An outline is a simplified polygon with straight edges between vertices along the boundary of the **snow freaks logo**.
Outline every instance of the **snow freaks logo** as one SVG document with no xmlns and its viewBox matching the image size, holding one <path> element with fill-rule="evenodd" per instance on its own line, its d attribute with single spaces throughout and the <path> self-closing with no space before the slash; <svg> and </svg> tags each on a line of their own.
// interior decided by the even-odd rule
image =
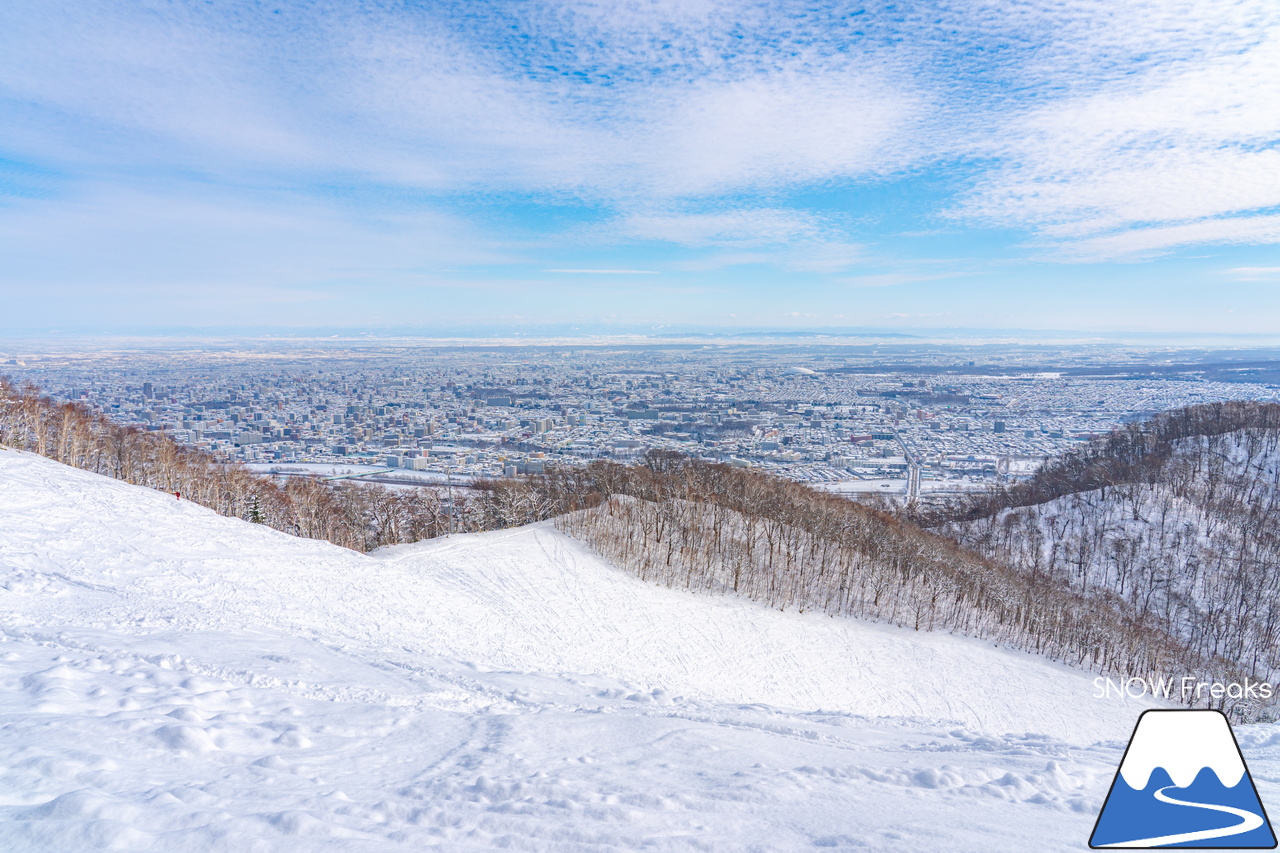
<svg viewBox="0 0 1280 853">
<path fill-rule="evenodd" d="M 1215 710 L 1147 710 L 1140 717 L 1097 820 L 1089 844 L 1091 848 L 1153 848 L 1178 847 L 1250 849 L 1275 849 L 1277 842 L 1226 716 Z"/>
<path fill-rule="evenodd" d="M 1246 678 L 1243 683 L 1237 682 L 1226 683 L 1198 681 L 1190 676 L 1177 679 L 1170 677 L 1163 680 L 1134 677 L 1120 680 L 1099 676 L 1093 682 L 1095 689 L 1094 698 L 1101 699 L 1107 698 L 1136 699 L 1146 696 L 1189 702 L 1210 699 L 1270 699 L 1277 692 L 1270 682 L 1259 682 Z"/>
</svg>

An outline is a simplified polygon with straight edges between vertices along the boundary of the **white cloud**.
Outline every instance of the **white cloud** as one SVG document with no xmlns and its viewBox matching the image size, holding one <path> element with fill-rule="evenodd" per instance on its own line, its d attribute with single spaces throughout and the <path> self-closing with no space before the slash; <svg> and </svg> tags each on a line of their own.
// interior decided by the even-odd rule
<svg viewBox="0 0 1280 853">
<path fill-rule="evenodd" d="M 1146 56 L 1135 59 L 1128 75 L 1062 75 L 1071 91 L 1023 110 L 996 124 L 977 144 L 998 162 L 953 213 L 957 218 L 1036 230 L 1041 240 L 1058 245 L 1051 254 L 1082 261 L 1148 257 L 1171 248 L 1205 242 L 1272 242 L 1275 234 L 1266 215 L 1249 222 L 1244 215 L 1280 206 L 1280 152 L 1273 147 L 1280 133 L 1280 10 L 1275 4 L 1237 3 L 1229 7 L 1188 3 L 1183 18 L 1171 18 L 1166 9 L 1135 4 L 1120 5 L 1125 24 L 1135 19 L 1134 11 L 1147 11 L 1153 20 L 1140 24 L 1135 35 L 1113 21 L 1114 32 L 1077 32 L 1068 27 L 1060 39 L 1077 47 L 1083 57 L 1098 56 L 1103 46 L 1127 55 L 1146 48 L 1164 55 L 1159 63 Z M 1270 19 L 1271 27 L 1260 26 L 1259 19 Z"/>
<path fill-rule="evenodd" d="M 323 141 L 294 125 L 289 92 L 262 83 L 257 47 L 232 28 L 217 26 L 194 10 L 157 14 L 140 7 L 125 8 L 103 3 L 48 3 L 15 1 L 0 11 L 0 96 L 23 120 L 7 122 L 10 144 L 30 149 L 32 154 L 100 164 L 155 158 L 215 171 L 227 161 L 277 165 L 315 161 Z"/>
<path fill-rule="evenodd" d="M 149 163 L 215 172 L 256 168 L 322 169 L 414 187 L 569 192 L 600 198 L 674 198 L 885 173 L 911 157 L 897 140 L 917 122 L 927 105 L 923 93 L 890 58 L 865 49 L 852 54 L 813 27 L 786 31 L 787 14 L 737 3 L 524 4 L 504 10 L 476 8 L 470 29 L 443 7 L 359 9 L 340 3 L 229 10 L 178 5 L 158 14 L 140 5 L 71 0 L 16 1 L 0 11 L 0 95 L 23 105 L 24 116 L 11 139 L 33 156 L 100 163 L 143 156 Z"/>
<path fill-rule="evenodd" d="M 856 68 L 830 70 L 809 67 L 740 79 L 704 81 L 653 95 L 656 102 L 646 110 L 644 130 L 635 141 L 636 163 L 653 193 L 680 196 L 699 196 L 743 189 L 775 187 L 892 173 L 918 152 L 915 146 L 892 146 L 917 123 L 924 107 L 922 97 L 886 79 L 883 73 Z"/>
<path fill-rule="evenodd" d="M 1238 281 L 1280 281 L 1280 267 L 1237 267 L 1226 270 L 1226 273 Z"/>
<path fill-rule="evenodd" d="M 864 252 L 853 229 L 805 211 L 793 191 L 878 181 L 924 165 L 975 170 L 973 188 L 950 212 L 956 220 L 1032 231 L 1041 256 L 1070 260 L 1141 258 L 1197 243 L 1274 241 L 1269 212 L 1280 199 L 1280 6 L 1272 0 L 935 0 L 853 9 L 837 2 L 674 0 L 498 4 L 369 6 L 326 0 L 311 4 L 120 4 L 97 0 L 13 0 L 0 7 L 0 98 L 9 152 L 86 180 L 131 184 L 150 170 L 240 195 L 246 211 L 279 186 L 295 187 L 336 222 L 347 217 L 333 185 L 414 198 L 421 209 L 452 193 L 532 194 L 538 199 L 584 198 L 599 205 L 598 224 L 575 235 L 657 241 L 718 252 L 685 267 L 765 263 L 796 272 L 842 274 L 856 267 Z M 910 213 L 927 222 L 933 198 L 919 197 Z"/>
<path fill-rule="evenodd" d="M 1178 247 L 1201 244 L 1261 244 L 1280 243 L 1280 214 L 1248 217 L 1233 217 L 1146 228 L 1132 228 L 1111 234 L 1086 238 L 1056 245 L 1052 250 L 1058 260 L 1090 262 L 1101 260 L 1140 260 L 1156 256 Z"/>
</svg>

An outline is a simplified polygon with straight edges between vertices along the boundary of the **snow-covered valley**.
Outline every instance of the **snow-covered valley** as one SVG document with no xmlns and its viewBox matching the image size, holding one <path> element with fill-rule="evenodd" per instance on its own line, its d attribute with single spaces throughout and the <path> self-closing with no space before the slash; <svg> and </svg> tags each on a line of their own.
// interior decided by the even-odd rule
<svg viewBox="0 0 1280 853">
<path fill-rule="evenodd" d="M 621 572 L 545 524 L 360 554 L 232 519 L 168 495 L 79 471 L 30 454 L 0 451 L 0 849 L 15 851 L 255 851 L 478 849 L 553 850 L 1081 850 L 1143 703 L 1096 698 L 1092 675 L 977 640 L 765 608 L 755 603 L 656 587 Z M 1264 802 L 1280 800 L 1280 726 L 1241 726 L 1236 731 Z"/>
</svg>

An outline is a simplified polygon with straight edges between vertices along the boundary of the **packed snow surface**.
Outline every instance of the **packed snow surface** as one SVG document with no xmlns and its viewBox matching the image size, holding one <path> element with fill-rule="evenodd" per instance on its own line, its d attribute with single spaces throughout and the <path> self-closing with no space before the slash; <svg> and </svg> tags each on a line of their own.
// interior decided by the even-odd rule
<svg viewBox="0 0 1280 853">
<path fill-rule="evenodd" d="M 29 454 L 0 450 L 0 845 L 4 851 L 619 850 L 1082 850 L 1142 703 L 1096 698 L 1092 675 L 977 640 L 768 609 L 750 602 L 654 587 L 625 574 L 546 525 L 399 547 L 367 556 L 224 517 L 171 496 L 70 469 Z M 1280 728 L 1257 726 L 1236 729 L 1265 803 L 1280 785 Z"/>
</svg>

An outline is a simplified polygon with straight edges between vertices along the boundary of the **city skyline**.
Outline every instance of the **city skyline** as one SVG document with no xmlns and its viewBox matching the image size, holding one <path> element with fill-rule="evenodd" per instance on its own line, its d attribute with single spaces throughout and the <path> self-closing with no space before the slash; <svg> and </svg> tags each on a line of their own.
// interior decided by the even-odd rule
<svg viewBox="0 0 1280 853">
<path fill-rule="evenodd" d="M 153 3 L 116 7 L 80 1 L 9 4 L 0 14 L 0 245 L 5 332 L 252 326 L 284 328 L 535 326 L 760 328 L 993 329 L 1270 334 L 1280 327 L 1280 152 L 1280 11 L 1267 2 L 1018 4 L 508 4 L 504 3 L 197 5 Z"/>
</svg>

